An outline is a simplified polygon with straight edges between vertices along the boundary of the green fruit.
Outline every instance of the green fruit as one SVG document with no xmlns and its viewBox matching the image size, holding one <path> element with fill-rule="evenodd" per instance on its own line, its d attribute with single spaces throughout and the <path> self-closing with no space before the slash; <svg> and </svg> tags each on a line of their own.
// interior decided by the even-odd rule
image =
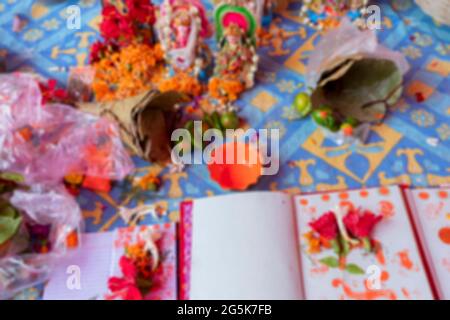
<svg viewBox="0 0 450 320">
<path fill-rule="evenodd" d="M 333 132 L 335 132 L 339 131 L 340 127 L 338 120 L 334 117 L 333 111 L 328 107 L 322 107 L 318 109 L 317 109 L 312 112 L 312 117 L 315 122 L 319 125 L 328 129 Z"/>
<path fill-rule="evenodd" d="M 234 112 L 226 112 L 221 115 L 220 120 L 221 124 L 224 129 L 237 129 L 239 125 L 239 119 L 236 113 Z"/>
<path fill-rule="evenodd" d="M 294 106 L 297 111 L 302 118 L 306 117 L 311 111 L 312 110 L 312 106 L 311 99 L 309 95 L 303 92 L 298 94 L 297 94 L 294 100 Z"/>
<path fill-rule="evenodd" d="M 340 128 L 340 129 L 345 136 L 351 136 L 353 135 L 353 131 L 354 129 L 352 125 L 351 127 L 351 125 L 347 123 L 343 123 Z"/>
<path fill-rule="evenodd" d="M 344 122 L 346 124 L 348 124 L 354 128 L 355 128 L 360 124 L 358 120 L 352 117 L 347 117 Z"/>
</svg>

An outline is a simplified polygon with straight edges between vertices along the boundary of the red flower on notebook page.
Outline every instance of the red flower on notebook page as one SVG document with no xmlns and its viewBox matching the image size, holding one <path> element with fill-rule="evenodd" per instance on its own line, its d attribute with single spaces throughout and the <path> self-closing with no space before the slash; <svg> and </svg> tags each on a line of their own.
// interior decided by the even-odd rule
<svg viewBox="0 0 450 320">
<path fill-rule="evenodd" d="M 125 256 L 122 256 L 119 263 L 122 274 L 122 277 L 111 277 L 108 282 L 108 286 L 111 294 L 107 296 L 108 301 L 109 300 L 121 299 L 126 300 L 142 300 L 143 298 L 141 293 L 137 285 L 137 269 L 134 264 L 133 261 Z"/>
<path fill-rule="evenodd" d="M 370 237 L 371 234 L 375 226 L 384 218 L 380 215 L 376 215 L 369 211 L 364 211 L 361 215 L 360 210 L 350 210 L 347 214 L 343 219 L 344 224 L 347 229 L 353 237 L 361 239 Z"/>
<path fill-rule="evenodd" d="M 162 283 L 164 283 L 165 272 L 160 255 L 160 244 L 161 234 L 144 233 L 142 237 L 138 237 L 138 240 L 132 244 L 125 244 L 124 253 L 119 262 L 122 275 L 121 277 L 111 277 L 108 282 L 108 286 L 111 294 L 107 295 L 105 299 L 112 300 L 118 299 L 129 300 L 145 300 L 154 298 L 154 292 L 159 290 Z"/>
<path fill-rule="evenodd" d="M 309 254 L 316 254 L 320 253 L 325 249 L 332 249 L 338 257 L 330 256 L 322 258 L 318 261 L 330 268 L 339 268 L 353 274 L 357 274 L 361 275 L 365 274 L 364 270 L 355 264 L 347 263 L 347 257 L 350 251 L 356 248 L 364 248 L 368 253 L 378 249 L 372 245 L 373 241 L 371 237 L 374 228 L 382 219 L 382 215 L 376 215 L 371 212 L 367 211 L 356 210 L 349 206 L 338 206 L 336 210 L 325 213 L 319 218 L 313 221 L 309 224 L 313 230 L 305 234 L 304 237 L 307 241 L 309 245 Z"/>
<path fill-rule="evenodd" d="M 329 211 L 331 212 L 326 213 L 323 215 L 318 219 L 314 221 L 309 224 L 313 229 L 315 231 L 322 237 L 328 240 L 332 240 L 336 238 L 338 234 L 338 227 L 337 223 L 336 218 L 333 212 Z"/>
</svg>

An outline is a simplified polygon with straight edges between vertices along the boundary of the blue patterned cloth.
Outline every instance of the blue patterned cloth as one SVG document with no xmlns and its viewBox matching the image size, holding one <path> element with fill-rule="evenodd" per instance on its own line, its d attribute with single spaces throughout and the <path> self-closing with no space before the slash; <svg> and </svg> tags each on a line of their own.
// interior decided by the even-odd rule
<svg viewBox="0 0 450 320">
<path fill-rule="evenodd" d="M 268 46 L 260 48 L 261 63 L 256 87 L 244 94 L 237 104 L 240 108 L 240 114 L 254 128 L 279 128 L 281 133 L 281 167 L 278 175 L 264 177 L 251 190 L 283 190 L 293 192 L 309 192 L 366 187 L 404 183 L 419 187 L 450 184 L 450 28 L 437 24 L 411 0 L 379 1 L 382 8 L 383 28 L 379 33 L 379 40 L 388 47 L 404 53 L 412 67 L 405 80 L 405 90 L 401 103 L 390 112 L 383 126 L 373 130 L 367 144 L 356 146 L 338 146 L 326 139 L 311 119 L 295 120 L 296 115 L 291 106 L 294 95 L 304 89 L 305 64 L 321 36 L 313 30 L 300 24 L 298 14 L 301 4 L 298 0 L 282 6 L 275 16 L 271 31 L 275 35 Z M 6 57 L 8 70 L 32 70 L 47 77 L 56 78 L 62 85 L 67 81 L 68 67 L 86 64 L 90 45 L 98 38 L 98 27 L 101 4 L 96 0 L 58 1 L 0 0 L 0 56 Z M 168 208 L 168 215 L 146 217 L 144 223 L 154 223 L 177 219 L 179 200 L 217 195 L 227 193 L 211 180 L 205 165 L 190 166 L 184 173 L 170 174 L 167 168 L 160 168 L 136 158 L 139 176 L 151 171 L 162 174 L 164 182 L 161 190 L 156 194 L 144 194 L 139 198 L 131 198 L 130 181 L 119 182 L 108 196 L 82 190 L 78 203 L 83 207 L 88 232 L 108 230 L 125 225 L 117 212 L 120 207 L 134 208 L 140 203 L 157 203 Z M 66 27 L 67 5 L 78 4 L 81 9 L 82 26 L 80 30 L 70 30 Z M 21 32 L 12 32 L 13 18 L 17 14 L 27 18 L 28 23 Z M 422 103 L 417 98 L 418 94 L 426 98 Z M 212 8 L 209 1 L 205 1 L 210 12 Z"/>
</svg>

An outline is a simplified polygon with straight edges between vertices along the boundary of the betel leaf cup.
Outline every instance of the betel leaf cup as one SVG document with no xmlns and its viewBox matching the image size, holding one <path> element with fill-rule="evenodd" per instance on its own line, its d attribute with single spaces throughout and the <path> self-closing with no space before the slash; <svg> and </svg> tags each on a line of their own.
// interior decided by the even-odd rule
<svg viewBox="0 0 450 320">
<path fill-rule="evenodd" d="M 214 149 L 211 153 L 212 159 L 219 160 L 223 160 L 208 165 L 208 170 L 212 180 L 218 183 L 224 190 L 231 190 L 242 191 L 246 190 L 251 186 L 257 183 L 263 172 L 263 168 L 260 154 L 257 148 L 250 144 L 241 142 L 234 141 L 222 145 Z M 228 155 L 230 159 L 226 159 Z"/>
<path fill-rule="evenodd" d="M 106 117 L 116 122 L 119 126 L 121 130 L 121 137 L 124 143 L 136 154 L 148 161 L 164 163 L 170 160 L 170 136 L 173 130 L 177 127 L 178 115 L 176 105 L 182 103 L 189 101 L 189 97 L 179 92 L 171 91 L 162 93 L 156 90 L 151 90 L 140 95 L 119 101 L 90 103 L 82 103 L 77 106 L 82 111 L 97 115 Z"/>
<path fill-rule="evenodd" d="M 392 106 L 400 99 L 403 89 L 403 78 L 410 68 L 406 59 L 402 53 L 394 51 L 382 45 L 378 41 L 376 32 L 372 30 L 360 30 L 344 17 L 337 28 L 330 31 L 324 35 L 316 46 L 314 53 L 308 61 L 306 76 L 307 86 L 312 89 L 311 99 L 314 110 L 326 106 L 343 119 L 350 117 L 356 119 L 362 123 L 378 123 L 383 120 L 388 110 Z"/>
</svg>

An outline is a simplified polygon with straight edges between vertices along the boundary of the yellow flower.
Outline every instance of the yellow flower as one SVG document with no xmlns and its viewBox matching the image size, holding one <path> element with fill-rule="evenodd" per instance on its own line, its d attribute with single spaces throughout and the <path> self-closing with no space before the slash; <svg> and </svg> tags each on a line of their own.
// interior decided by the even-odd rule
<svg viewBox="0 0 450 320">
<path fill-rule="evenodd" d="M 307 233 L 302 236 L 307 240 L 308 246 L 308 253 L 313 254 L 320 253 L 321 249 L 321 241 L 319 237 L 315 236 L 314 232 L 312 231 L 311 231 Z"/>
</svg>

